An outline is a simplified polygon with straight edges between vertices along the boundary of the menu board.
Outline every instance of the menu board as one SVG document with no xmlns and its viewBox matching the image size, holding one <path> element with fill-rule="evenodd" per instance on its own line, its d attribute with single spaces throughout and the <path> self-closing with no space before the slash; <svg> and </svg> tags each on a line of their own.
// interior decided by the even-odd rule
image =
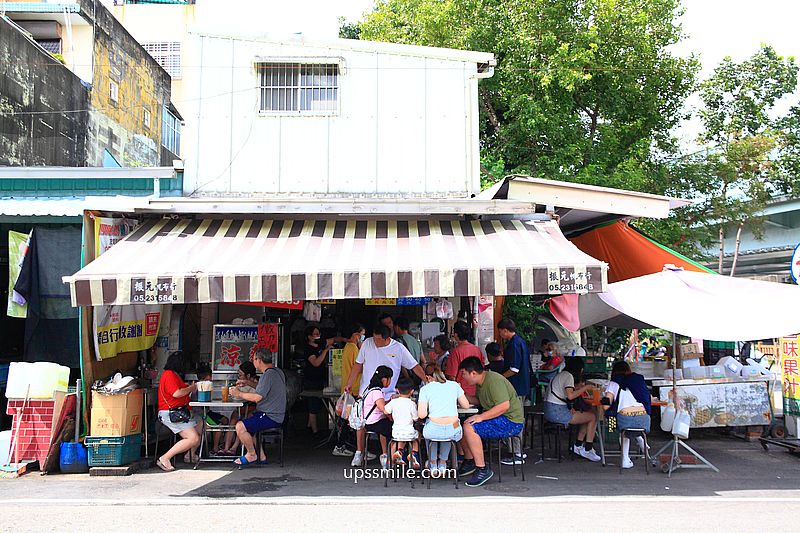
<svg viewBox="0 0 800 533">
<path fill-rule="evenodd" d="M 241 363 L 250 359 L 255 352 L 258 342 L 258 325 L 214 325 L 213 332 L 212 365 L 212 371 L 236 371 Z"/>
</svg>

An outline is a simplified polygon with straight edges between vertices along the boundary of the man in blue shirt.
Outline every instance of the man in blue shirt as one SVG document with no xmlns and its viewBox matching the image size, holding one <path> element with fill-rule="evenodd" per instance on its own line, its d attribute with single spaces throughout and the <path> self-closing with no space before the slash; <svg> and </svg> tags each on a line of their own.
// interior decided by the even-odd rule
<svg viewBox="0 0 800 533">
<path fill-rule="evenodd" d="M 500 338 L 505 342 L 504 355 L 504 371 L 502 375 L 511 383 L 523 405 L 530 392 L 530 357 L 528 343 L 516 331 L 516 326 L 513 320 L 506 317 L 501 320 L 497 326 Z M 502 459 L 503 464 L 511 464 L 515 462 L 519 465 L 525 460 L 521 450 L 521 440 L 517 436 L 512 439 L 512 449 L 514 456 Z"/>
</svg>

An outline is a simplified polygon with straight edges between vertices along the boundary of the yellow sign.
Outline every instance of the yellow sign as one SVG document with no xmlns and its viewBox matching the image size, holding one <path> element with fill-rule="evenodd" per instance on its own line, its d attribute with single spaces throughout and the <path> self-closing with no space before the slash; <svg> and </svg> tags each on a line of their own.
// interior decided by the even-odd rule
<svg viewBox="0 0 800 533">
<path fill-rule="evenodd" d="M 94 310 L 95 332 L 95 346 L 97 358 L 101 360 L 115 357 L 118 353 L 146 350 L 154 345 L 160 327 L 160 306 L 97 306 Z"/>
<path fill-rule="evenodd" d="M 336 300 L 330 299 L 323 299 L 319 300 L 316 300 L 316 303 L 323 305 L 332 305 L 336 304 Z"/>
<path fill-rule="evenodd" d="M 800 415 L 800 336 L 781 337 L 781 351 L 783 383 L 784 410 L 784 414 Z"/>
<path fill-rule="evenodd" d="M 343 349 L 334 349 L 330 350 L 332 365 L 332 371 L 333 375 L 337 376 L 341 376 L 342 370 Z"/>
<path fill-rule="evenodd" d="M 396 305 L 396 299 L 392 298 L 374 298 L 370 299 L 365 299 L 365 305 L 372 306 L 392 306 Z"/>
</svg>

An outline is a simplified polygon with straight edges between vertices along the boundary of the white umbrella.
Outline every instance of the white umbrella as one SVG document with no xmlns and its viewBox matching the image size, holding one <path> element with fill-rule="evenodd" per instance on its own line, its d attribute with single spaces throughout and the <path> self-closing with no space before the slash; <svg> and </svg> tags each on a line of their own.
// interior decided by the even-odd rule
<svg viewBox="0 0 800 533">
<path fill-rule="evenodd" d="M 800 314 L 796 311 L 800 300 L 800 287 L 792 285 L 678 270 L 665 270 L 661 272 L 609 284 L 607 292 L 599 294 L 566 295 L 553 298 L 550 302 L 551 311 L 557 320 L 571 332 L 596 324 L 632 328 L 657 327 L 686 336 L 723 341 L 740 341 L 776 338 L 800 332 Z"/>
</svg>

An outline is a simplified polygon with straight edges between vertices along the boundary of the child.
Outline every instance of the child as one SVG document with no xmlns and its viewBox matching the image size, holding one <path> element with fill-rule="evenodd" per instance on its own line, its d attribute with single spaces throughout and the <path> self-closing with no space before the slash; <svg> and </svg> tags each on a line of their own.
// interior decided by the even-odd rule
<svg viewBox="0 0 800 533">
<path fill-rule="evenodd" d="M 490 362 L 486 365 L 486 369 L 501 374 L 505 371 L 504 364 L 504 359 L 500 345 L 496 342 L 492 342 L 486 345 L 486 351 L 489 361 Z"/>
<path fill-rule="evenodd" d="M 385 410 L 386 404 L 383 390 L 390 385 L 393 375 L 392 368 L 382 365 L 377 367 L 364 393 L 363 410 L 366 424 L 365 428 L 367 432 L 372 432 L 379 435 L 382 452 L 380 458 L 381 468 L 388 469 L 388 458 L 387 449 L 388 441 L 391 437 L 392 425 Z"/>
<path fill-rule="evenodd" d="M 236 384 L 236 389 L 240 392 L 250 393 L 254 392 L 258 381 L 258 377 L 255 366 L 251 361 L 243 361 L 237 371 L 238 377 Z M 224 447 L 220 451 L 220 455 L 232 456 L 236 456 L 240 455 L 240 441 L 235 431 L 228 431 L 226 434 Z M 255 409 L 255 405 L 246 401 L 242 411 L 242 418 L 247 418 Z M 239 419 L 239 409 L 234 409 L 230 418 L 230 425 L 235 426 Z"/>
<path fill-rule="evenodd" d="M 206 426 L 228 425 L 229 419 L 223 415 L 209 409 L 205 421 Z M 212 381 L 212 371 L 208 364 L 200 364 L 197 368 L 196 373 L 199 381 Z M 219 431 L 213 431 L 213 447 L 211 453 L 213 455 L 218 455 L 223 451 L 220 447 L 220 443 L 223 433 Z"/>
<path fill-rule="evenodd" d="M 413 469 L 420 469 L 419 446 L 418 441 L 419 435 L 413 424 L 418 419 L 417 406 L 411 398 L 413 390 L 413 383 L 405 378 L 401 378 L 396 385 L 398 396 L 391 400 L 385 407 L 385 412 L 391 415 L 393 420 L 392 431 L 393 446 L 392 455 L 392 463 L 406 464 L 400 450 L 402 443 L 412 442 L 412 452 L 407 458 Z"/>
</svg>

